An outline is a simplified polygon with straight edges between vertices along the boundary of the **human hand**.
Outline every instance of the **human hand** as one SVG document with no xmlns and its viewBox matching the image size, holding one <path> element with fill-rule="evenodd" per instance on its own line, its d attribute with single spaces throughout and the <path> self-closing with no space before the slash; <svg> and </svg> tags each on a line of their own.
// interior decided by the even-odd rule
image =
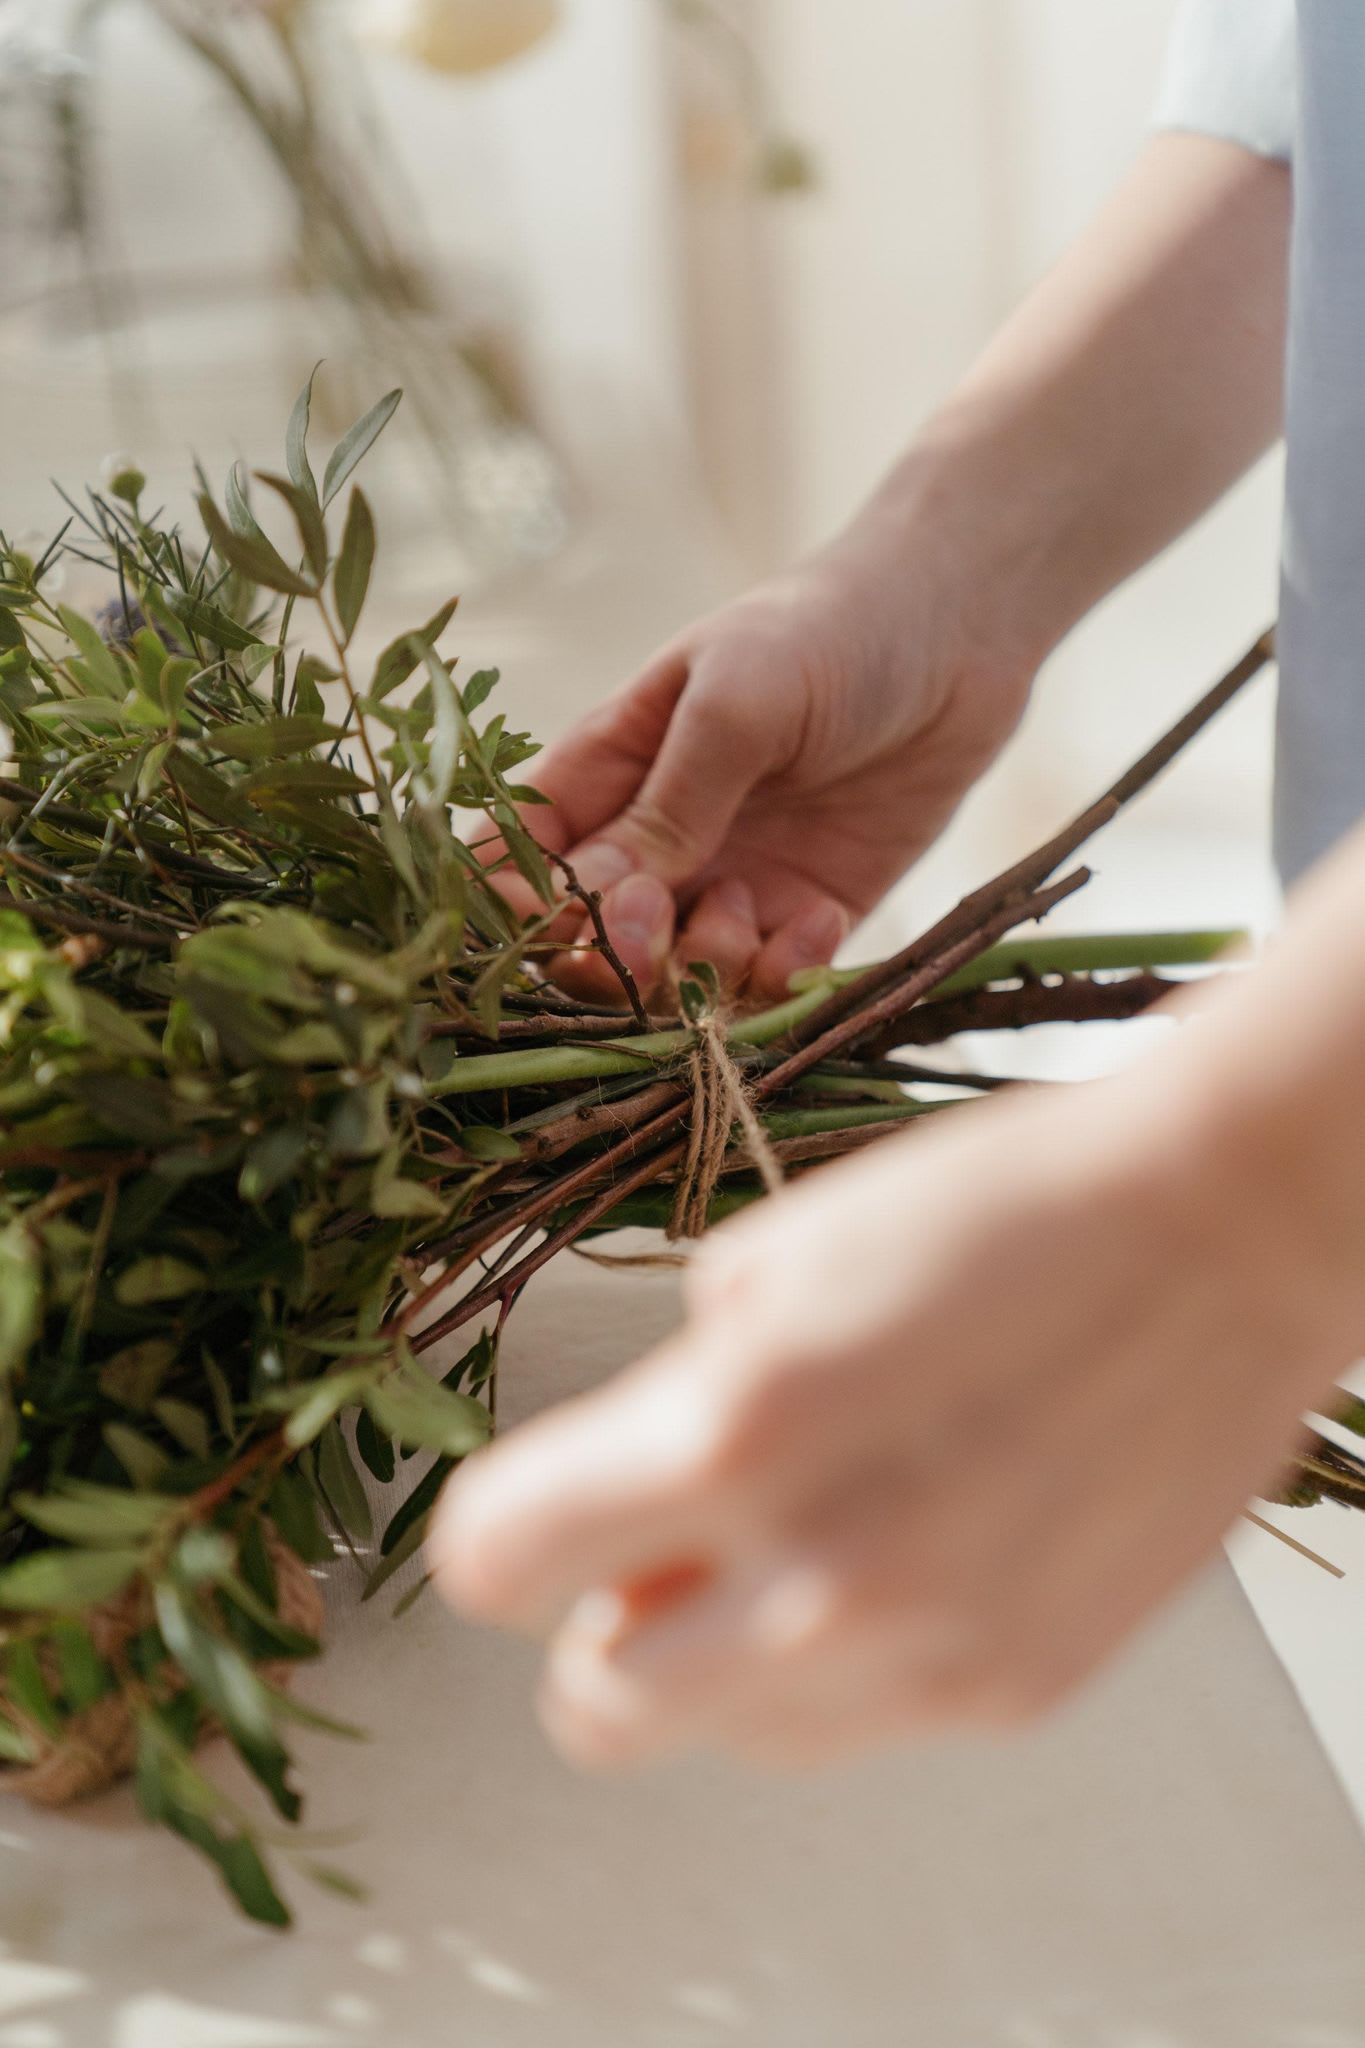
<svg viewBox="0 0 1365 2048">
<path fill-rule="evenodd" d="M 637 679 L 547 755 L 536 778 L 553 803 L 527 820 L 606 897 L 606 920 L 619 952 L 646 988 L 665 979 L 668 960 L 706 958 L 759 999 L 781 998 L 793 971 L 826 962 L 844 932 L 926 848 L 1013 730 L 1040 660 L 1092 606 L 1208 507 L 1280 432 L 1291 180 L 1285 167 L 1208 137 L 1168 135 L 1153 138 L 1103 215 L 1016 314 L 848 533 L 816 559 L 680 635 Z M 617 980 L 599 956 L 583 950 L 562 972 L 582 993 L 619 1001 Z"/>
<path fill-rule="evenodd" d="M 920 538 L 915 521 L 873 510 L 830 551 L 695 625 L 662 651 L 641 675 L 548 753 L 531 777 L 551 804 L 528 811 L 527 824 L 552 852 L 568 857 L 584 887 L 603 892 L 605 921 L 614 946 L 647 995 L 665 980 L 669 960 L 710 960 L 728 985 L 762 999 L 781 999 L 796 971 L 827 963 L 846 934 L 933 839 L 1015 727 L 1038 659 L 1016 630 L 988 633 L 984 611 L 962 587 L 968 550 L 949 544 L 942 529 Z M 582 995 L 619 1000 L 619 983 L 601 954 L 580 948 L 562 963 L 561 977 Z M 528 915 L 538 907 L 513 879 L 507 893 Z M 582 925 L 570 915 L 556 935 L 572 938 Z"/>
<path fill-rule="evenodd" d="M 555 1621 L 542 1708 L 551 1735 L 572 1758 L 595 1765 L 634 1762 L 699 1745 L 778 1765 L 819 1763 L 934 1729 L 1013 1725 L 1069 1695 L 1210 1553 L 1249 1497 L 1283 1475 L 1305 1409 L 1320 1404 L 1360 1347 L 1353 1218 L 1325 1219 L 1298 1168 L 1302 1118 L 1286 1152 L 1243 1111 L 1211 1118 L 1207 1071 L 1195 1086 L 1168 1056 L 1114 1082 L 994 1099 L 828 1170 L 707 1242 L 687 1282 L 688 1320 L 675 1338 L 615 1383 L 529 1425 L 458 1474 L 441 1508 L 430 1548 L 438 1586 L 470 1616 L 535 1629 Z"/>
</svg>

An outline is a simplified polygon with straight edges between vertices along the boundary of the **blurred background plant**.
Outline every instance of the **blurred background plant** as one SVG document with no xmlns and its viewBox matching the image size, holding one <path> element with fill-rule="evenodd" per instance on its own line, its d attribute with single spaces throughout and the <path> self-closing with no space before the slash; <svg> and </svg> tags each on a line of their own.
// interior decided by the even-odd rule
<svg viewBox="0 0 1365 2048">
<path fill-rule="evenodd" d="M 214 288 L 201 271 L 130 292 L 118 252 L 157 235 L 156 219 L 112 219 L 102 197 L 99 89 L 110 17 L 137 14 L 196 61 L 235 120 L 218 134 L 235 160 L 255 149 L 289 204 L 283 260 L 255 280 L 233 277 L 227 318 L 236 327 L 251 296 L 267 316 L 298 329 L 291 375 L 304 368 L 303 356 L 327 355 L 351 372 L 351 386 L 380 376 L 408 392 L 409 452 L 423 461 L 406 492 L 427 519 L 435 510 L 476 573 L 544 560 L 563 542 L 571 499 L 563 462 L 539 412 L 516 315 L 488 280 L 442 256 L 369 74 L 368 54 L 378 51 L 449 80 L 483 78 L 521 59 L 563 28 L 559 0 L 0 0 L 0 104 L 4 112 L 6 242 L 14 245 L 4 297 L 27 315 L 38 347 L 63 323 L 102 350 L 121 441 L 144 441 L 155 428 L 159 378 L 145 359 L 147 317 L 177 324 L 187 309 L 202 308 Z M 809 166 L 800 148 L 781 134 L 756 53 L 720 0 L 662 0 L 687 33 L 709 43 L 731 69 L 751 132 L 743 138 L 748 170 L 759 190 L 789 193 L 809 183 Z M 202 244 L 212 249 L 220 226 L 206 207 Z M 184 346 L 201 345 L 193 319 Z"/>
</svg>

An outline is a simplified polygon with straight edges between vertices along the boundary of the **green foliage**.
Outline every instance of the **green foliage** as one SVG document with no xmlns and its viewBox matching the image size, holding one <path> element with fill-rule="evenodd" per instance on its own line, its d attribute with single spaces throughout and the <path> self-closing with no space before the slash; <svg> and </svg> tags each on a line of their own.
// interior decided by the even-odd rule
<svg viewBox="0 0 1365 2048">
<path fill-rule="evenodd" d="M 401 1300 L 499 1160 L 518 1156 L 428 1093 L 429 1048 L 497 1028 L 500 998 L 524 976 L 503 957 L 518 933 L 453 808 L 485 812 L 521 869 L 548 880 L 518 821 L 510 778 L 534 750 L 480 711 L 493 677 L 460 689 L 439 647 L 455 602 L 356 668 L 378 547 L 368 499 L 354 486 L 335 530 L 327 515 L 399 404 L 391 393 L 344 437 L 317 478 L 309 450 L 312 380 L 289 423 L 284 474 L 233 472 L 221 501 L 202 488 L 203 543 L 144 516 L 144 480 L 130 469 L 109 498 L 91 495 L 39 562 L 0 540 L 0 704 L 17 791 L 0 820 L 0 1289 L 0 1640 L 0 1755 L 16 1764 L 117 1683 L 128 1686 L 140 1729 L 139 1792 L 145 1810 L 210 1856 L 245 1909 L 276 1925 L 286 1917 L 250 1819 L 231 1810 L 192 1758 L 202 1718 L 220 1723 L 282 1817 L 299 1815 L 282 1729 L 292 1713 L 255 1664 L 314 1647 L 281 1621 L 259 1534 L 264 1514 L 305 1559 L 373 1534 L 358 1462 L 390 1479 L 414 1448 L 436 1453 L 442 1474 L 491 1432 L 486 1406 L 427 1377 L 395 1323 Z M 85 1622 L 123 1596 L 145 1601 L 147 1674 L 109 1669 Z M 96 619 L 50 600 L 53 565 L 70 548 L 108 568 L 111 606 Z"/>
</svg>

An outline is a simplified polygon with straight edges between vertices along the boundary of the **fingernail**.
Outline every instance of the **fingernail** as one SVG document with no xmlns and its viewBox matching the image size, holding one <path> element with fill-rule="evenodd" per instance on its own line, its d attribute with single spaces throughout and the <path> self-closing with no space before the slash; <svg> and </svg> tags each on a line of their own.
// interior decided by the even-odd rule
<svg viewBox="0 0 1365 2048">
<path fill-rule="evenodd" d="M 553 1747 L 571 1764 L 581 1769 L 600 1772 L 628 1767 L 632 1760 L 629 1722 L 621 1723 L 601 1719 L 566 1700 L 550 1686 L 543 1687 L 537 1703 L 540 1722 Z"/>
<path fill-rule="evenodd" d="M 711 908 L 745 926 L 754 926 L 757 922 L 757 907 L 755 895 L 749 884 L 737 878 L 729 878 L 715 885 L 709 894 Z"/>
<path fill-rule="evenodd" d="M 640 953 L 656 964 L 666 955 L 673 925 L 674 903 L 671 891 L 653 876 L 636 873 L 615 887 L 604 907 L 605 919 L 615 942 L 626 953 Z"/>
<path fill-rule="evenodd" d="M 829 961 L 847 936 L 850 921 L 839 906 L 830 902 L 815 904 L 794 921 L 788 936 L 790 956 L 799 967 L 823 965 Z"/>
<path fill-rule="evenodd" d="M 581 1728 L 585 1723 L 603 1737 L 621 1737 L 638 1723 L 642 1705 L 636 1688 L 586 1645 L 562 1642 L 551 1654 L 542 1684 L 540 1703 L 562 1723 L 571 1717 Z"/>
<path fill-rule="evenodd" d="M 586 847 L 570 858 L 570 864 L 584 890 L 604 892 L 615 887 L 635 872 L 637 864 L 625 850 L 612 842 L 600 841 Z"/>
</svg>

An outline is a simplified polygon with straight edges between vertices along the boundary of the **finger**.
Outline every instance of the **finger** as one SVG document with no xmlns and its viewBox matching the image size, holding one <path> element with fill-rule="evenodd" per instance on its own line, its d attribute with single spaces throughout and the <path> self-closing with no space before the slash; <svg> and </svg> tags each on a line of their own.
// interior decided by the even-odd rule
<svg viewBox="0 0 1365 2048">
<path fill-rule="evenodd" d="M 723 1748 L 782 1767 L 821 1763 L 896 1739 L 909 1740 L 966 1720 L 997 1676 L 1006 1620 L 1000 1559 L 1028 1534 L 1050 1480 L 1040 1480 L 1004 1431 L 974 1466 L 959 1452 L 948 1471 L 926 1475 L 923 1500 L 908 1500 L 904 1468 L 852 1478 L 840 1488 L 837 1502 L 800 1531 L 804 1551 L 746 1592 L 735 1579 L 692 1601 L 622 1617 L 610 1641 L 572 1642 L 567 1684 L 556 1683 L 548 1693 L 556 1739 L 596 1761 L 628 1762 L 701 1745 Z"/>
<path fill-rule="evenodd" d="M 591 1595 L 573 1612 L 551 1646 L 539 1698 L 541 1720 L 556 1747 L 572 1761 L 589 1768 L 614 1768 L 658 1759 L 699 1746 L 723 1728 L 730 1714 L 754 1712 L 752 1695 L 763 1685 L 763 1645 L 750 1627 L 755 1609 L 753 1572 L 740 1571 L 673 1605 L 674 1629 L 699 1652 L 705 1671 L 695 1684 L 660 1683 L 648 1660 L 620 1654 L 623 1639 L 629 1643 L 633 1633 L 626 1601 L 609 1594 Z"/>
<path fill-rule="evenodd" d="M 758 955 L 751 974 L 751 989 L 756 998 L 779 1002 L 789 993 L 792 980 L 797 973 L 828 964 L 848 936 L 851 921 L 845 908 L 831 896 L 817 896 L 772 934 Z"/>
<path fill-rule="evenodd" d="M 544 919 L 548 905 L 538 890 L 512 862 L 504 833 L 490 826 L 470 840 L 470 850 L 476 855 L 494 891 L 522 923 Z M 548 856 L 563 856 L 566 843 L 566 829 L 553 810 L 543 806 L 526 806 L 523 813 L 526 830 Z M 547 928 L 547 936 L 561 943 L 571 943 L 586 914 L 581 904 L 570 899 L 570 882 L 551 860 L 551 882 L 556 898 L 564 905 L 563 913 Z"/>
<path fill-rule="evenodd" d="M 624 1604 L 594 1595 L 568 1622 L 550 1651 L 542 1697 L 543 1717 L 554 1741 L 574 1760 L 594 1767 L 633 1765 L 698 1748 L 752 1750 L 761 1741 L 772 1761 L 818 1735 L 817 1747 L 834 1754 L 869 1725 L 901 1720 L 907 1666 L 930 1685 L 960 1666 L 972 1647 L 958 1621 L 900 1616 L 894 1628 L 870 1628 L 842 1614 L 840 1590 L 819 1568 L 768 1563 L 737 1568 L 710 1589 L 670 1607 L 666 1621 L 632 1627 Z"/>
<path fill-rule="evenodd" d="M 762 943 L 758 926 L 756 902 L 752 888 L 741 879 L 731 878 L 713 884 L 700 899 L 673 950 L 681 969 L 703 961 L 713 968 L 724 991 L 735 992 L 743 988 Z"/>
<path fill-rule="evenodd" d="M 671 890 L 653 876 L 642 873 L 630 875 L 602 898 L 600 913 L 612 948 L 645 1000 L 665 984 L 674 938 L 677 905 Z M 558 983 L 581 1000 L 621 1005 L 629 1000 L 615 966 L 592 940 L 591 926 L 584 927 L 583 943 L 555 961 L 554 976 Z"/>
<path fill-rule="evenodd" d="M 730 1491 L 712 1477 L 712 1429 L 706 1401 L 694 1375 L 657 1359 L 599 1394 L 586 1396 L 517 1431 L 505 1442 L 473 1459 L 452 1480 L 438 1507 L 429 1546 L 435 1583 L 454 1606 L 476 1618 L 536 1628 L 594 1587 L 648 1580 L 684 1564 L 707 1565 L 730 1542 L 737 1513 Z"/>
<path fill-rule="evenodd" d="M 714 648 L 696 661 L 676 699 L 655 755 L 636 792 L 614 817 L 603 823 L 571 857 L 594 874 L 603 844 L 676 888 L 695 878 L 720 850 L 750 792 L 783 759 L 784 735 L 760 714 L 761 680 L 747 662 Z"/>
<path fill-rule="evenodd" d="M 689 666 L 686 654 L 670 648 L 619 694 L 581 720 L 572 732 L 533 764 L 526 777 L 546 801 L 520 807 L 521 822 L 548 852 L 564 856 L 625 811 L 637 794 L 663 743 L 675 705 L 688 680 Z M 507 861 L 503 836 L 492 831 L 481 838 L 476 849 L 485 866 L 497 869 L 495 884 L 517 915 L 525 919 L 540 915 L 545 907 L 534 889 Z M 581 866 L 575 861 L 575 874 L 586 890 L 607 891 L 637 869 L 635 854 L 605 845 L 587 849 Z M 571 935 L 580 919 L 571 911 L 567 925 L 556 927 L 553 937 Z"/>
<path fill-rule="evenodd" d="M 550 802 L 535 808 L 542 819 L 552 819 L 561 853 L 588 840 L 629 808 L 658 756 L 677 703 L 690 678 L 690 656 L 683 648 L 665 649 L 636 679 L 578 722 L 572 731 L 533 763 L 526 778 Z"/>
</svg>

